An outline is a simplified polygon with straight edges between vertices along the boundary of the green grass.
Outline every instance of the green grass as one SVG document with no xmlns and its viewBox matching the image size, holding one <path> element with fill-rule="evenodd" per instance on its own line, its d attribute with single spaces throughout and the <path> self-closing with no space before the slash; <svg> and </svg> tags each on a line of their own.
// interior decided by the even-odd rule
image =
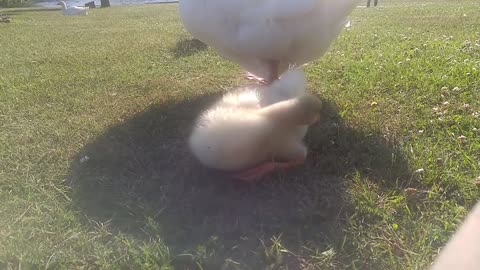
<svg viewBox="0 0 480 270">
<path fill-rule="evenodd" d="M 127 6 L 92 10 L 88 17 L 62 17 L 59 12 L 34 9 L 0 10 L 12 17 L 12 23 L 0 25 L 0 268 L 13 269 L 63 268 L 72 269 L 426 269 L 479 197 L 475 180 L 480 174 L 480 8 L 477 1 L 392 1 L 381 2 L 378 8 L 357 8 L 351 16 L 352 28 L 342 33 L 327 55 L 306 67 L 310 91 L 318 93 L 326 103 L 321 123 L 311 128 L 306 140 L 311 150 L 306 165 L 294 171 L 277 174 L 254 186 L 235 183 L 198 165 L 188 153 L 185 142 L 195 116 L 222 93 L 245 82 L 239 67 L 222 59 L 213 50 L 191 42 L 178 17 L 176 5 Z"/>
</svg>

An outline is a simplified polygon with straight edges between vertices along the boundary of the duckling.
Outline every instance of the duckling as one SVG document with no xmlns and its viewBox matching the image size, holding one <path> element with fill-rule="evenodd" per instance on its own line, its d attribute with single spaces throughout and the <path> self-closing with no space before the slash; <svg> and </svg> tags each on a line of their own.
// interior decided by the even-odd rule
<svg viewBox="0 0 480 270">
<path fill-rule="evenodd" d="M 301 164 L 306 160 L 307 148 L 303 142 L 308 126 L 316 122 L 319 118 L 321 103 L 317 97 L 305 93 L 305 80 L 302 72 L 298 69 L 289 72 L 270 85 L 242 87 L 224 95 L 219 101 L 202 113 L 195 125 L 189 140 L 189 145 L 193 154 L 203 165 L 215 169 L 230 172 L 234 178 L 247 181 L 251 181 L 259 179 L 265 175 L 279 169 L 287 169 Z"/>
</svg>

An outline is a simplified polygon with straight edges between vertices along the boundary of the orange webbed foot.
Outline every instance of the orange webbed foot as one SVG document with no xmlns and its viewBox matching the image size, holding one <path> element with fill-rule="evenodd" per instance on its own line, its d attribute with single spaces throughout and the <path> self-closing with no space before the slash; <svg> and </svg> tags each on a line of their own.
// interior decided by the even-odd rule
<svg viewBox="0 0 480 270">
<path fill-rule="evenodd" d="M 298 160 L 286 162 L 266 162 L 256 166 L 250 169 L 245 170 L 241 172 L 233 174 L 232 177 L 235 179 L 247 182 L 254 182 L 259 180 L 265 176 L 272 173 L 276 171 L 292 169 L 304 163 L 305 159 L 300 159 L 302 160 Z"/>
</svg>

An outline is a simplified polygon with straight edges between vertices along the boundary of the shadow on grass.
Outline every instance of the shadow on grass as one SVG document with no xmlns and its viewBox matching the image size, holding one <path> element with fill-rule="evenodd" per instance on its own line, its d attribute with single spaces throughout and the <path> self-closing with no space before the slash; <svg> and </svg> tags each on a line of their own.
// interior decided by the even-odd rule
<svg viewBox="0 0 480 270">
<path fill-rule="evenodd" d="M 399 171 L 406 170 L 406 163 L 382 137 L 366 135 L 345 127 L 332 104 L 325 103 L 322 123 L 312 127 L 306 139 L 311 148 L 308 161 L 304 166 L 294 171 L 274 175 L 257 184 L 242 184 L 228 179 L 199 165 L 190 155 L 185 142 L 192 124 L 198 113 L 219 97 L 211 94 L 174 104 L 156 105 L 120 124 L 111 128 L 84 148 L 71 164 L 71 179 L 74 189 L 76 202 L 90 219 L 104 223 L 108 221 L 113 229 L 144 239 L 160 237 L 174 254 L 186 253 L 191 255 L 175 257 L 176 269 L 195 269 L 193 262 L 198 261 L 207 269 L 219 269 L 227 258 L 247 264 L 252 269 L 262 269 L 266 265 L 287 263 L 290 269 L 299 269 L 300 265 L 296 258 L 285 256 L 281 260 L 265 254 L 266 249 L 262 242 L 269 247 L 271 239 L 280 235 L 284 247 L 301 254 L 307 247 L 325 250 L 330 245 L 341 245 L 343 239 L 341 215 L 342 209 L 348 208 L 343 192 L 345 185 L 342 179 L 355 171 L 387 181 L 399 176 L 391 169 L 393 165 Z M 91 158 L 86 162 L 78 162 L 85 155 Z"/>
<path fill-rule="evenodd" d="M 171 50 L 175 58 L 179 58 L 189 56 L 205 50 L 209 47 L 206 44 L 199 40 L 194 38 L 190 39 L 184 39 L 180 40 L 176 43 L 175 47 Z"/>
</svg>

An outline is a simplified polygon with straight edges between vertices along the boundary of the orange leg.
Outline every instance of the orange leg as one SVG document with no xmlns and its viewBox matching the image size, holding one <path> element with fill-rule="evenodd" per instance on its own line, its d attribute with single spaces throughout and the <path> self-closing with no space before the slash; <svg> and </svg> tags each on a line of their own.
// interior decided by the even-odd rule
<svg viewBox="0 0 480 270">
<path fill-rule="evenodd" d="M 240 180 L 248 182 L 253 182 L 259 180 L 263 177 L 267 175 L 276 171 L 283 170 L 287 170 L 298 166 L 304 163 L 305 159 L 296 160 L 287 162 L 266 162 L 259 165 L 255 167 L 232 175 L 234 179 Z"/>
<path fill-rule="evenodd" d="M 277 61 L 271 60 L 273 61 L 269 61 L 268 63 L 270 71 L 270 75 L 268 79 L 267 77 L 267 82 L 268 84 L 271 83 L 279 78 L 279 65 L 278 61 Z"/>
</svg>

